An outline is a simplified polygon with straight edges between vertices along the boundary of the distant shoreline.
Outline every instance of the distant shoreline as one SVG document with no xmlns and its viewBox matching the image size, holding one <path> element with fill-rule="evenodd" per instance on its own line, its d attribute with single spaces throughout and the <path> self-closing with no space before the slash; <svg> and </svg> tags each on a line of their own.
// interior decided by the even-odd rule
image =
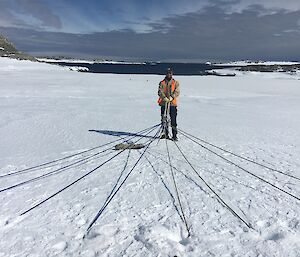
<svg viewBox="0 0 300 257">
<path fill-rule="evenodd" d="M 57 60 L 53 61 L 42 61 L 47 63 L 52 64 L 69 67 L 71 68 L 74 67 L 78 68 L 78 71 L 84 72 L 95 73 L 101 73 L 124 74 L 139 74 L 164 75 L 167 69 L 170 67 L 174 70 L 174 75 L 194 75 L 198 76 L 215 75 L 209 71 L 216 70 L 220 70 L 224 68 L 230 68 L 230 66 L 225 66 L 215 65 L 204 63 L 153 63 L 155 62 L 147 63 L 138 63 L 116 62 L 94 62 L 96 63 L 86 61 L 80 62 L 70 61 L 72 62 L 61 62 Z"/>
<path fill-rule="evenodd" d="M 150 62 L 136 63 L 138 62 L 127 62 L 105 61 L 93 62 L 95 61 L 77 60 L 70 60 L 40 59 L 39 61 L 51 64 L 67 67 L 71 70 L 75 71 L 92 73 L 113 74 L 127 74 L 160 75 L 164 75 L 166 70 L 170 67 L 174 70 L 174 75 L 187 76 L 207 76 L 211 75 L 216 76 L 236 76 L 235 71 L 247 72 L 245 71 L 256 72 L 282 72 L 293 73 L 300 72 L 300 62 L 250 62 L 244 61 L 240 62 L 222 63 L 211 64 L 210 62 L 204 63 L 172 63 Z"/>
</svg>

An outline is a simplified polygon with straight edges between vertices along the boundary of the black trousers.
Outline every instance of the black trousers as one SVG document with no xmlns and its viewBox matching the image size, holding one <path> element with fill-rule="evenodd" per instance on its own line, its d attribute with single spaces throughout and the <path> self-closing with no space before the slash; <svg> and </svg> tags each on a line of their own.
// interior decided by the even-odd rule
<svg viewBox="0 0 300 257">
<path fill-rule="evenodd" d="M 170 106 L 169 112 L 171 120 L 172 134 L 173 137 L 176 137 L 177 135 L 177 106 Z M 164 118 L 165 106 L 161 106 L 161 120 L 163 126 L 164 124 Z M 168 124 L 166 124 L 165 133 L 165 135 L 168 135 Z"/>
</svg>

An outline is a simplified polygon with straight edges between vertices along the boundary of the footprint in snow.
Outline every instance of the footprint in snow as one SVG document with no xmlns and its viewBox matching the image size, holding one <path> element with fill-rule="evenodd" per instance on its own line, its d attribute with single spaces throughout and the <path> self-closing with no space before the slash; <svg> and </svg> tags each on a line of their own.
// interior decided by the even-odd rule
<svg viewBox="0 0 300 257">
<path fill-rule="evenodd" d="M 3 227 L 9 224 L 10 221 L 9 218 L 5 217 L 0 217 L 0 226 Z"/>
<path fill-rule="evenodd" d="M 160 249 L 166 249 L 172 248 L 177 249 L 178 252 L 182 252 L 186 250 L 192 250 L 187 247 L 189 243 L 189 239 L 185 237 L 185 234 L 183 229 L 179 227 L 175 227 L 171 229 L 165 226 L 158 225 L 154 227 L 150 227 L 140 226 L 135 236 L 134 235 L 135 240 L 140 242 L 144 244 L 146 248 L 151 249 L 154 247 L 158 247 Z"/>
<path fill-rule="evenodd" d="M 266 237 L 266 240 L 275 241 L 277 241 L 283 239 L 285 237 L 283 233 L 272 233 Z"/>
<path fill-rule="evenodd" d="M 80 226 L 82 226 L 86 224 L 87 222 L 87 220 L 83 218 L 78 218 L 80 219 L 77 219 L 76 223 Z"/>
<path fill-rule="evenodd" d="M 53 249 L 57 252 L 62 252 L 66 249 L 68 245 L 67 246 L 67 242 L 63 241 L 62 241 L 60 242 L 59 242 L 52 246 Z"/>
<path fill-rule="evenodd" d="M 22 216 L 16 216 L 18 217 L 10 218 L 4 218 L 6 217 L 2 218 L 4 219 L 0 218 L 0 226 L 2 226 L 6 228 L 9 228 L 14 226 L 21 222 L 26 218 Z"/>
<path fill-rule="evenodd" d="M 101 238 L 113 238 L 120 230 L 119 228 L 113 225 L 107 224 L 109 225 L 99 226 L 95 226 L 95 228 L 92 228 L 90 232 L 84 237 L 87 239 L 91 239 L 103 237 Z"/>
<path fill-rule="evenodd" d="M 289 221 L 288 226 L 289 228 L 296 229 L 300 229 L 300 223 L 298 219 L 294 218 L 293 219 Z"/>
</svg>

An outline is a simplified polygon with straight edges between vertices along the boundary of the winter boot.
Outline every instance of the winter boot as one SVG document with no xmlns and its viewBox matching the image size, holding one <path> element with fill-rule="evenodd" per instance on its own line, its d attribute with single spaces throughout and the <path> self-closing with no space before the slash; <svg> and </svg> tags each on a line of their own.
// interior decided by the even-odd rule
<svg viewBox="0 0 300 257">
<path fill-rule="evenodd" d="M 172 140 L 174 141 L 178 141 L 177 134 L 177 129 L 178 128 L 174 127 L 172 129 Z"/>
<path fill-rule="evenodd" d="M 173 136 L 172 139 L 174 141 L 178 141 L 178 140 L 177 136 Z"/>
</svg>

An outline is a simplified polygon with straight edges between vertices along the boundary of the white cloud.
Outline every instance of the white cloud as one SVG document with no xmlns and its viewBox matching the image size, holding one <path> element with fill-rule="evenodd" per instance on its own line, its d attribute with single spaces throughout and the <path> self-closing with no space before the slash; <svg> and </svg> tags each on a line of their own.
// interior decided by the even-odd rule
<svg viewBox="0 0 300 257">
<path fill-rule="evenodd" d="M 0 26 L 7 27 L 15 27 L 22 28 L 35 27 L 36 29 L 47 28 L 54 28 L 58 29 L 61 28 L 61 21 L 59 16 L 53 13 L 53 11 L 46 3 L 42 1 L 30 0 L 0 0 Z"/>
<path fill-rule="evenodd" d="M 46 3 L 42 1 L 30 0 L 15 0 L 16 4 L 19 8 L 15 11 L 25 15 L 26 15 L 39 21 L 43 27 L 48 27 L 61 28 L 62 25 L 59 16 L 53 13 L 53 12 Z"/>
<path fill-rule="evenodd" d="M 294 11 L 300 10 L 300 0 L 240 0 L 230 4 L 231 1 L 224 1 L 224 3 L 227 3 L 228 9 L 227 11 L 234 12 L 241 12 L 246 9 L 250 7 L 255 5 L 260 6 L 268 10 L 271 12 L 275 10 L 279 10 Z"/>
<path fill-rule="evenodd" d="M 111 1 L 111 3 L 106 3 L 102 8 L 90 6 L 83 9 L 75 4 L 72 4 L 68 1 L 54 1 L 49 5 L 50 1 L 46 1 L 30 0 L 0 0 L 0 26 L 7 27 L 18 27 L 22 28 L 30 27 L 38 29 L 45 29 L 48 31 L 56 31 L 74 33 L 90 33 L 95 32 L 127 29 L 131 29 L 139 33 L 151 31 L 151 24 L 164 22 L 164 18 L 169 17 L 174 17 L 188 13 L 194 13 L 202 10 L 205 12 L 207 7 L 211 7 L 216 6 L 223 9 L 225 13 L 229 14 L 234 13 L 241 13 L 245 10 L 254 7 L 252 6 L 261 7 L 260 12 L 255 12 L 260 15 L 271 14 L 277 13 L 280 10 L 293 11 L 300 10 L 300 0 L 199 0 L 155 0 L 143 3 L 136 0 L 130 0 L 126 1 L 120 0 Z"/>
</svg>

